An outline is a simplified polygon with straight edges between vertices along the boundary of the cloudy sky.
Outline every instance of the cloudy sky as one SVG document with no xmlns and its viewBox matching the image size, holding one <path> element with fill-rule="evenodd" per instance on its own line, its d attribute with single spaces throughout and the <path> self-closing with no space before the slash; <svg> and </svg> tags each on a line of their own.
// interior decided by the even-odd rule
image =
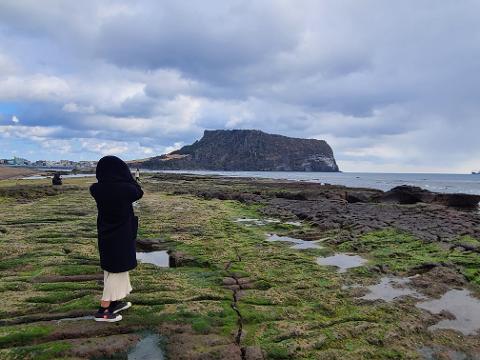
<svg viewBox="0 0 480 360">
<path fill-rule="evenodd" d="M 142 158 L 170 151 L 201 137 L 204 129 L 257 129 L 289 136 L 325 139 L 332 146 L 341 169 L 347 171 L 426 172 L 466 172 L 480 167 L 480 2 L 464 0 L 427 1 L 309 0 L 123 1 L 0 0 L 0 157 L 22 156 L 31 159 L 97 159 L 105 154 L 115 154 L 127 159 Z"/>
</svg>

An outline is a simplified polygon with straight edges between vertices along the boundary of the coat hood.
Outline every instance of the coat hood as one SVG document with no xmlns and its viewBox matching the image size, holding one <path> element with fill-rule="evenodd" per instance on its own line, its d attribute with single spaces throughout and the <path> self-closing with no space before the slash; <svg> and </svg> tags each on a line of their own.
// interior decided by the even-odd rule
<svg viewBox="0 0 480 360">
<path fill-rule="evenodd" d="M 128 166 L 124 161 L 117 157 L 108 155 L 102 158 L 98 161 L 96 169 L 96 177 L 99 183 L 126 182 L 134 182 L 131 172 Z"/>
</svg>

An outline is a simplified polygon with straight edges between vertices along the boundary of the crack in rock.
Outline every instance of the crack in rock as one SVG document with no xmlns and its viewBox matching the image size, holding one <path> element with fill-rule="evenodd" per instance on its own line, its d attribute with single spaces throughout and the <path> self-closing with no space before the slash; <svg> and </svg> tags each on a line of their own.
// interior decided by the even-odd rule
<svg viewBox="0 0 480 360">
<path fill-rule="evenodd" d="M 243 318 L 241 313 L 238 307 L 238 303 L 240 298 L 240 291 L 245 287 L 242 285 L 250 283 L 248 279 L 242 278 L 237 277 L 234 273 L 229 273 L 229 277 L 224 278 L 223 282 L 224 286 L 232 291 L 232 298 L 231 307 L 237 315 L 237 326 L 238 324 L 237 332 L 235 336 L 235 344 L 240 348 L 242 360 L 246 360 L 246 349 L 241 346 L 241 342 L 243 333 Z M 231 262 L 229 262 L 226 267 L 226 271 L 231 266 Z M 241 259 L 241 258 L 237 252 L 237 259 Z"/>
</svg>

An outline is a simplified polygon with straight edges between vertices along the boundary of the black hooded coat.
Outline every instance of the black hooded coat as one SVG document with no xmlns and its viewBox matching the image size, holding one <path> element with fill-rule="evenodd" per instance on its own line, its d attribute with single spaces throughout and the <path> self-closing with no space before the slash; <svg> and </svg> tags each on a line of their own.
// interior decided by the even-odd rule
<svg viewBox="0 0 480 360">
<path fill-rule="evenodd" d="M 102 269 L 115 273 L 129 271 L 137 266 L 135 245 L 138 226 L 138 218 L 134 215 L 132 203 L 143 196 L 143 192 L 138 183 L 134 180 L 127 164 L 116 156 L 106 156 L 99 160 L 96 169 L 96 177 L 98 181 L 90 186 L 90 193 L 96 201 L 98 210 L 97 224 L 98 234 L 98 246 L 100 254 L 100 261 Z"/>
</svg>

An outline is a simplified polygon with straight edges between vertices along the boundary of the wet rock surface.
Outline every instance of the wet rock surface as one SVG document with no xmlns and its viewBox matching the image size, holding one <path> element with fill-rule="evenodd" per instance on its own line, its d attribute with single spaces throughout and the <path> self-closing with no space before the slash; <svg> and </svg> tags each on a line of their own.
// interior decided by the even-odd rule
<svg viewBox="0 0 480 360">
<path fill-rule="evenodd" d="M 176 359 L 183 360 L 222 359 L 242 360 L 242 355 L 241 350 L 231 339 L 215 334 L 198 334 L 190 326 L 174 325 L 163 325 L 158 329 L 168 338 L 165 343 L 165 352 Z"/>
<path fill-rule="evenodd" d="M 82 275 L 83 274 L 75 275 L 64 275 L 38 276 L 31 279 L 32 282 L 40 283 L 44 283 L 67 282 L 82 282 L 92 280 L 103 280 L 103 276 L 104 277 L 103 273 L 98 273 L 94 274 Z"/>
<path fill-rule="evenodd" d="M 248 360 L 261 360 L 265 359 L 265 353 L 260 347 L 250 346 L 249 346 L 244 349 L 243 355 L 243 359 Z"/>
<path fill-rule="evenodd" d="M 72 347 L 68 352 L 71 357 L 92 359 L 105 358 L 113 358 L 125 353 L 125 350 L 135 345 L 140 340 L 140 336 L 136 334 L 121 334 L 117 335 L 112 335 L 95 338 L 73 339 L 66 342 Z M 104 345 L 108 342 L 108 346 Z"/>
<path fill-rule="evenodd" d="M 446 346 L 435 345 L 433 346 L 424 346 L 419 349 L 418 352 L 422 359 L 427 360 L 480 360 L 480 354 L 472 354 L 470 355 L 463 352 L 446 347 Z"/>
<path fill-rule="evenodd" d="M 214 187 L 208 177 L 185 175 L 176 175 L 177 182 L 174 190 L 169 180 L 173 175 L 169 174 L 155 175 L 155 178 L 163 180 L 162 187 L 165 191 L 203 196 L 203 192 L 211 192 L 209 198 L 226 199 L 241 198 L 245 196 L 256 195 L 252 202 L 266 205 L 261 212 L 268 218 L 294 218 L 314 223 L 321 231 L 344 230 L 346 238 L 382 229 L 393 228 L 410 233 L 427 241 L 449 241 L 460 236 L 471 236 L 480 239 L 480 216 L 474 204 L 479 202 L 480 196 L 464 194 L 439 194 L 409 186 L 400 186 L 391 191 L 395 196 L 389 193 L 371 189 L 355 189 L 339 186 L 292 182 L 276 180 L 218 178 Z"/>
<path fill-rule="evenodd" d="M 169 246 L 173 245 L 172 244 L 171 242 L 165 239 L 161 238 L 138 238 L 136 241 L 137 250 L 139 251 L 146 252 L 162 250 L 168 250 Z"/>
<path fill-rule="evenodd" d="M 160 338 L 158 334 L 153 333 L 146 333 L 143 337 L 128 353 L 128 360 L 164 360 L 165 358 L 163 351 L 160 346 Z"/>
<path fill-rule="evenodd" d="M 435 194 L 427 190 L 422 189 L 414 186 L 403 185 L 401 186 L 397 186 L 377 197 L 376 200 L 383 202 L 390 202 L 402 204 L 415 204 L 421 202 L 425 203 L 429 203 L 433 201 L 435 197 Z"/>
<path fill-rule="evenodd" d="M 375 190 L 351 191 L 346 188 L 338 186 L 326 186 L 316 185 L 316 190 L 303 191 L 303 199 L 298 201 L 298 196 L 280 196 L 276 193 L 271 197 L 266 194 L 262 194 L 263 201 L 268 205 L 263 212 L 266 216 L 291 215 L 313 222 L 323 230 L 346 229 L 355 235 L 375 230 L 392 227 L 412 233 L 429 241 L 440 240 L 447 240 L 460 234 L 473 236 L 478 238 L 480 234 L 480 220 L 477 212 L 473 210 L 469 212 L 443 205 L 450 205 L 457 204 L 460 208 L 464 207 L 469 208 L 478 204 L 480 197 L 466 194 L 436 194 L 420 189 L 412 195 L 413 200 L 408 200 L 396 194 L 393 201 L 391 196 Z M 386 203 L 376 203 L 382 198 Z M 460 200 L 454 199 L 464 199 L 464 203 Z"/>
<path fill-rule="evenodd" d="M 168 256 L 168 267 L 173 267 L 173 268 L 177 267 L 188 266 L 202 266 L 206 265 L 193 256 L 181 251 L 169 251 L 167 252 Z"/>
<path fill-rule="evenodd" d="M 378 194 L 367 200 L 371 201 L 375 201 L 391 203 L 404 204 L 431 203 L 436 203 L 451 207 L 462 208 L 476 208 L 480 201 L 480 195 L 451 193 L 445 194 L 435 193 L 415 186 L 404 185 L 395 187 L 388 191 L 382 194 Z"/>
<path fill-rule="evenodd" d="M 420 274 L 410 277 L 411 283 L 424 294 L 431 297 L 438 297 L 453 288 L 462 288 L 466 286 L 467 282 L 462 274 L 450 267 L 442 266 L 434 266 L 429 270 Z"/>
<path fill-rule="evenodd" d="M 290 212 L 298 217 L 314 224 L 324 231 L 335 230 L 345 230 L 347 241 L 349 236 L 356 236 L 376 230 L 392 228 L 407 232 L 427 241 L 443 241 L 448 242 L 456 237 L 468 235 L 480 239 L 480 219 L 478 213 L 461 211 L 440 205 L 423 204 L 411 205 L 364 203 L 349 203 L 343 200 L 301 201 L 278 199 L 271 199 L 264 212 L 268 217 L 280 210 L 284 212 Z"/>
</svg>

